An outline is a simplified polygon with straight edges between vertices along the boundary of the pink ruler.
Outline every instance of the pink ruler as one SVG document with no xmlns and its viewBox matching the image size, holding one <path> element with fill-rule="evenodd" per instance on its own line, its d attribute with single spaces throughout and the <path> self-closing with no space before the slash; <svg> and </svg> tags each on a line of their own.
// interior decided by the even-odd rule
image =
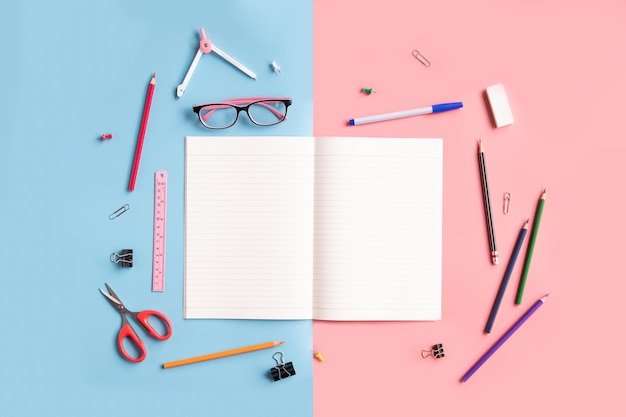
<svg viewBox="0 0 626 417">
<path fill-rule="evenodd" d="M 152 291 L 164 292 L 165 264 L 166 232 L 166 211 L 167 189 L 167 172 L 163 170 L 158 170 L 155 174 L 154 216 L 153 247 L 153 263 L 152 286 Z"/>
</svg>

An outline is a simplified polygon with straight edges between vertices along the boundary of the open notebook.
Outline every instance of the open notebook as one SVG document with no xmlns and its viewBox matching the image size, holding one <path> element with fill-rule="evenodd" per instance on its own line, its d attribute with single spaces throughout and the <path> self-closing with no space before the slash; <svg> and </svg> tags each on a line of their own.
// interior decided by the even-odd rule
<svg viewBox="0 0 626 417">
<path fill-rule="evenodd" d="M 387 138 L 238 137 L 187 137 L 185 152 L 185 261 L 184 318 L 363 320 L 437 320 L 441 319 L 442 191 L 443 139 Z"/>
</svg>

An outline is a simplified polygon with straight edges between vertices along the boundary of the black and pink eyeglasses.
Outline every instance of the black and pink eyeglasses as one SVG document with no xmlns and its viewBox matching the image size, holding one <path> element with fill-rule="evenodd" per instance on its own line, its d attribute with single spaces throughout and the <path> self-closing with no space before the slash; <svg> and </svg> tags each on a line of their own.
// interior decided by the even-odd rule
<svg viewBox="0 0 626 417">
<path fill-rule="evenodd" d="M 261 126 L 271 126 L 282 122 L 286 119 L 288 107 L 292 104 L 291 98 L 285 97 L 251 97 L 247 98 L 241 98 L 231 99 L 220 102 L 197 105 L 193 106 L 193 110 L 198 116 L 201 123 L 206 127 L 212 129 L 224 129 L 232 126 L 237 122 L 240 111 L 245 111 L 251 121 L 255 124 Z"/>
</svg>

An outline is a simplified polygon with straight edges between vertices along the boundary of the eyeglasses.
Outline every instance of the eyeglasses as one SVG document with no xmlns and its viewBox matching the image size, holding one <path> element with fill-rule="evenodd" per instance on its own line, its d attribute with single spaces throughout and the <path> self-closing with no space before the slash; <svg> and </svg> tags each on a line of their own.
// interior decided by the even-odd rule
<svg viewBox="0 0 626 417">
<path fill-rule="evenodd" d="M 287 109 L 292 103 L 291 98 L 283 97 L 252 97 L 250 98 L 243 98 L 231 99 L 221 102 L 198 105 L 193 106 L 193 110 L 198 116 L 201 123 L 206 127 L 212 129 L 224 129 L 233 126 L 236 122 L 241 111 L 245 111 L 252 122 L 257 125 L 262 126 L 269 126 L 277 124 L 285 120 L 287 115 Z"/>
</svg>

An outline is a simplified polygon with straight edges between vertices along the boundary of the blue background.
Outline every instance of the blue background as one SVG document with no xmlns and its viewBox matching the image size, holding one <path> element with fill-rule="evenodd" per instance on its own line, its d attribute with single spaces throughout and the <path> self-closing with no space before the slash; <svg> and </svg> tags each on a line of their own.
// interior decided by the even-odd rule
<svg viewBox="0 0 626 417">
<path fill-rule="evenodd" d="M 312 2 L 283 0 L 210 2 L 204 1 L 151 2 L 145 1 L 19 1 L 0 5 L 0 40 L 2 47 L 0 114 L 0 251 L 3 255 L 1 309 L 3 328 L 0 406 L 5 416 L 57 415 L 72 416 L 199 415 L 312 416 L 312 321 L 183 320 L 184 192 L 184 136 L 189 135 L 312 135 Z M 190 108 L 194 104 L 242 96 L 291 95 L 293 102 L 287 122 L 274 127 L 255 127 L 243 116 L 235 127 L 219 133 L 203 128 Z M 115 347 L 120 318 L 98 291 L 107 281 L 131 310 L 156 309 L 168 315 L 173 325 L 173 337 L 163 343 L 139 332 L 149 353 L 145 361 L 137 364 L 123 360 Z M 154 173 L 161 168 L 168 172 L 168 209 L 165 293 L 151 292 Z M 285 361 L 293 362 L 298 375 L 275 383 L 268 376 L 274 349 L 171 369 L 161 369 L 165 362 L 273 340 L 284 340 Z M 207 38 L 257 74 L 255 82 L 213 53 L 203 56 L 182 99 L 175 99 L 176 86 L 181 83 L 198 48 L 200 26 L 206 29 Z M 126 191 L 148 84 L 153 71 L 158 75 L 135 192 Z M 109 260 L 110 253 L 132 247 L 135 255 L 134 268 L 122 269 Z M 127 202 L 131 210 L 114 220 L 109 220 L 109 214 Z M 272 59 L 283 68 L 280 76 L 270 69 Z M 95 138 L 110 131 L 114 139 L 103 142 Z"/>
</svg>

